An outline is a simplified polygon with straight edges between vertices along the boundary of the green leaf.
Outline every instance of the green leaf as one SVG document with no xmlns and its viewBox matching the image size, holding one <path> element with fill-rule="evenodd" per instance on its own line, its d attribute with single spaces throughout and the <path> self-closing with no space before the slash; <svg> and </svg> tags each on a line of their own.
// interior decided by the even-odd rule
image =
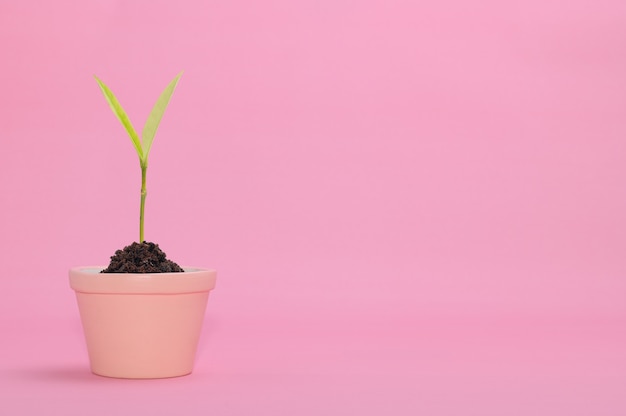
<svg viewBox="0 0 626 416">
<path fill-rule="evenodd" d="M 157 130 L 163 115 L 166 109 L 170 99 L 183 72 L 180 72 L 170 83 L 161 94 L 154 106 L 145 124 L 142 135 L 143 163 L 147 164 L 147 159 Z"/>
<path fill-rule="evenodd" d="M 134 146 L 141 161 L 144 159 L 143 152 L 140 139 L 129 118 L 113 93 L 98 77 L 94 76 L 104 96 L 113 112 L 125 128 Z"/>
</svg>

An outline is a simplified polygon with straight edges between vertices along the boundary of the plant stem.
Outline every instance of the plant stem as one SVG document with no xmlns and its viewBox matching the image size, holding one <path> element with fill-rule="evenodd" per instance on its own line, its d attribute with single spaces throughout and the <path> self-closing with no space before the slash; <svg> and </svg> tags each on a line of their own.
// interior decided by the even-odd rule
<svg viewBox="0 0 626 416">
<path fill-rule="evenodd" d="M 139 243 L 142 243 L 144 240 L 144 217 L 145 201 L 147 193 L 146 186 L 146 182 L 147 164 L 141 164 L 142 178 L 141 194 L 140 211 L 140 231 L 139 229 L 140 234 L 140 238 Z"/>
</svg>

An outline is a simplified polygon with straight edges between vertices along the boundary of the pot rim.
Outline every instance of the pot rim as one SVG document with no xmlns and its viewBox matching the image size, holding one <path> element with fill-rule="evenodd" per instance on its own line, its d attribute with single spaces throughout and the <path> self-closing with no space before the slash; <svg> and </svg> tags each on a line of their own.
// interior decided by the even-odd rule
<svg viewBox="0 0 626 416">
<path fill-rule="evenodd" d="M 170 273 L 113 273 L 99 274 L 105 266 L 80 266 L 71 268 L 69 272 L 70 287 L 78 293 L 111 294 L 176 294 L 208 292 L 215 287 L 216 277 L 216 270 L 193 267 L 183 267 L 184 272 Z"/>
</svg>

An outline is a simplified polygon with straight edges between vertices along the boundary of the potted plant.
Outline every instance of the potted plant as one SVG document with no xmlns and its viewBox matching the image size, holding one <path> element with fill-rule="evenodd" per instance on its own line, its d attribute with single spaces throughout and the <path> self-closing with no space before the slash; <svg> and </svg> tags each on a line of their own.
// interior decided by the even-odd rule
<svg viewBox="0 0 626 416">
<path fill-rule="evenodd" d="M 127 115 L 110 89 L 96 77 L 97 82 L 111 109 L 125 128 L 139 157 L 142 174 L 139 225 L 139 241 L 115 252 L 108 267 L 76 267 L 69 270 L 70 286 L 75 291 L 85 337 L 92 372 L 98 375 L 121 378 L 162 378 L 186 375 L 192 372 L 197 347 L 209 293 L 215 286 L 216 274 L 214 270 L 187 267 L 182 268 L 168 258 L 158 245 L 144 240 L 144 212 L 146 197 L 146 178 L 149 152 L 158 126 L 182 72 L 163 91 L 153 108 L 143 129 L 141 139 L 133 127 Z"/>
</svg>

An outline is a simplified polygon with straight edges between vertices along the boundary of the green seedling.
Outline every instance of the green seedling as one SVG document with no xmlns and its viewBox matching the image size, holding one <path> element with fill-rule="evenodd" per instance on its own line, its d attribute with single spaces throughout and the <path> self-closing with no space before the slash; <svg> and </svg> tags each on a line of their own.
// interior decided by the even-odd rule
<svg viewBox="0 0 626 416">
<path fill-rule="evenodd" d="M 134 128 L 128 116 L 111 90 L 98 78 L 94 76 L 104 96 L 113 112 L 122 124 L 129 136 L 139 157 L 142 176 L 140 212 L 140 243 L 144 242 L 144 218 L 145 202 L 147 194 L 146 185 L 146 175 L 148 164 L 148 157 L 154 138 L 162 117 L 179 80 L 182 74 L 182 71 L 174 78 L 161 94 L 148 117 L 143 129 L 141 139 Z"/>
</svg>

